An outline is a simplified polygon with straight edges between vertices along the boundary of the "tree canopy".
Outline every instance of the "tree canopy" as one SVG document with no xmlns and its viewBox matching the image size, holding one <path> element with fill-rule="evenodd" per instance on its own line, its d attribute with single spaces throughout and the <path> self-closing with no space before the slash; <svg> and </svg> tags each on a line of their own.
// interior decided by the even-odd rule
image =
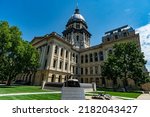
<svg viewBox="0 0 150 117">
<path fill-rule="evenodd" d="M 21 36 L 22 34 L 20 30 L 15 26 L 9 26 L 8 22 L 2 21 L 0 23 L 0 64 L 0 80 L 7 80 L 7 85 L 10 85 L 11 81 L 19 74 L 28 72 L 29 71 L 36 70 L 39 65 L 38 61 L 38 53 L 36 49 L 28 42 L 23 40 Z"/>
<path fill-rule="evenodd" d="M 114 81 L 114 84 L 118 78 L 121 79 L 122 79 L 124 87 L 127 85 L 127 79 L 130 78 L 134 80 L 136 85 L 140 84 L 145 82 L 147 77 L 146 74 L 145 66 L 146 62 L 144 59 L 144 55 L 141 51 L 137 44 L 134 42 L 129 42 L 125 43 L 115 44 L 113 48 L 113 52 L 110 54 L 109 54 L 107 59 L 102 67 L 102 76 L 108 79 L 110 79 Z"/>
</svg>

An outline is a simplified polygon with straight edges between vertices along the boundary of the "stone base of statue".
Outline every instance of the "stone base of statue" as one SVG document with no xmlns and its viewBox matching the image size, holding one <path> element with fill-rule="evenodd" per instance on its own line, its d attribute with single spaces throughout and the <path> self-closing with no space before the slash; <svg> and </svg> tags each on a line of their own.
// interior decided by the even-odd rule
<svg viewBox="0 0 150 117">
<path fill-rule="evenodd" d="M 62 92 L 61 99 L 64 100 L 85 100 L 85 96 L 84 89 L 79 87 L 62 87 Z"/>
</svg>

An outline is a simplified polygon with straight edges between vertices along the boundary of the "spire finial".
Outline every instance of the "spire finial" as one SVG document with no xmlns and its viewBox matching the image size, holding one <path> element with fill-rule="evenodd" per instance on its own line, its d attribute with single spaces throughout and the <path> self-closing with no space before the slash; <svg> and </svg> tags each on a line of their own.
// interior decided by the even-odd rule
<svg viewBox="0 0 150 117">
<path fill-rule="evenodd" d="M 79 11 L 78 4 L 78 0 L 76 0 L 76 5 L 75 14 L 80 14 Z"/>
<path fill-rule="evenodd" d="M 78 9 L 78 0 L 76 0 L 76 9 Z"/>
</svg>

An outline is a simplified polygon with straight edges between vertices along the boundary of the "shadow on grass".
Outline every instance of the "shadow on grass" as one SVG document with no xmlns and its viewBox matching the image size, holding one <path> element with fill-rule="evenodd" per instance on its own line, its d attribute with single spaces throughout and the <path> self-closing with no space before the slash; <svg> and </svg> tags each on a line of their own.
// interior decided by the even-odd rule
<svg viewBox="0 0 150 117">
<path fill-rule="evenodd" d="M 15 88 L 15 86 L 0 86 L 0 88 Z"/>
</svg>

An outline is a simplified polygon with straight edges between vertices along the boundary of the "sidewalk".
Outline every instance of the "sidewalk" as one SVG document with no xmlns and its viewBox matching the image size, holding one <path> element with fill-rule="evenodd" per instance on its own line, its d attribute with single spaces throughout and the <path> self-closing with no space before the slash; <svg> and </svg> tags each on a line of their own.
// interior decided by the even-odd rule
<svg viewBox="0 0 150 117">
<path fill-rule="evenodd" d="M 24 95 L 28 95 L 41 94 L 51 94 L 62 93 L 59 91 L 57 92 L 41 92 L 27 93 L 19 93 L 5 94 L 0 94 L 0 97 L 5 96 L 15 96 Z"/>
<path fill-rule="evenodd" d="M 150 100 L 150 94 L 142 94 L 136 99 L 139 100 Z"/>
</svg>

